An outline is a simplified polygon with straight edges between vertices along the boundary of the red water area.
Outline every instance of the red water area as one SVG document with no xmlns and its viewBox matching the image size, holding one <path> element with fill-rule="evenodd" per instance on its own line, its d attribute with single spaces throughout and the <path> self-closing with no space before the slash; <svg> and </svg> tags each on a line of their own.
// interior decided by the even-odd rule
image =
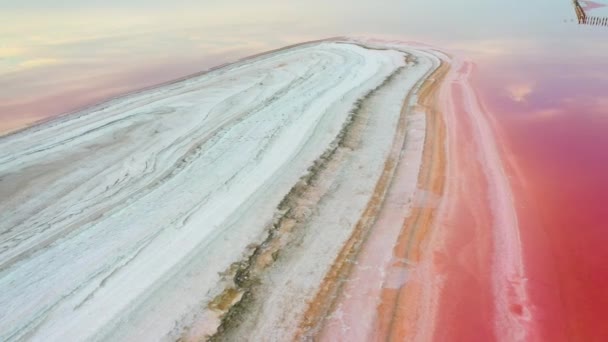
<svg viewBox="0 0 608 342">
<path fill-rule="evenodd" d="M 516 200 L 523 245 L 524 263 L 528 277 L 527 286 L 532 304 L 532 316 L 544 341 L 608 341 L 608 327 L 606 323 L 608 303 L 608 149 L 608 78 L 605 73 L 608 68 L 608 60 L 582 60 L 578 63 L 553 61 L 545 63 L 538 59 L 534 64 L 519 60 L 482 66 L 476 77 L 477 88 L 486 108 L 496 120 L 497 131 L 506 143 L 501 147 L 504 160 Z M 512 75 L 519 75 L 517 82 L 530 85 L 528 90 L 516 96 L 507 88 L 514 80 Z"/>
</svg>

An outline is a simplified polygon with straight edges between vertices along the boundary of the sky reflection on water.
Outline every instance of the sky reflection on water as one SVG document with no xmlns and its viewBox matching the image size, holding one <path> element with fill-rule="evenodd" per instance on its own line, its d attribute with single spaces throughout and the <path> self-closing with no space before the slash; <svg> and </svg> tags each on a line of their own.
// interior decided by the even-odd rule
<svg viewBox="0 0 608 342">
<path fill-rule="evenodd" d="M 251 54 L 302 41 L 342 35 L 371 35 L 426 42 L 453 51 L 460 51 L 473 58 L 482 68 L 506 61 L 518 66 L 518 58 L 531 58 L 541 63 L 549 63 L 556 58 L 572 60 L 574 52 L 579 57 L 606 56 L 606 47 L 594 46 L 603 36 L 591 28 L 578 27 L 574 23 L 575 16 L 569 0 L 559 2 L 544 0 L 529 5 L 522 2 L 469 0 L 459 2 L 427 1 L 385 1 L 380 5 L 375 1 L 364 0 L 323 2 L 318 0 L 306 1 L 159 1 L 107 1 L 100 5 L 96 2 L 64 1 L 60 5 L 44 0 L 0 1 L 0 18 L 4 24 L 0 34 L 0 132 L 15 129 L 36 120 L 72 110 L 115 95 L 173 79 Z M 515 88 L 534 84 L 525 70 L 519 70 L 525 79 L 510 79 L 503 89 L 510 93 Z"/>
</svg>

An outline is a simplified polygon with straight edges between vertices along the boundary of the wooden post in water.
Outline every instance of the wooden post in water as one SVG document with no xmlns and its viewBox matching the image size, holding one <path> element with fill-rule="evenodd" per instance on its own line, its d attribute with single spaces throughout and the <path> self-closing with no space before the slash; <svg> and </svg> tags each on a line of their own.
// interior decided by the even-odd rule
<svg viewBox="0 0 608 342">
<path fill-rule="evenodd" d="M 587 16 L 584 10 L 580 4 L 578 0 L 572 0 L 575 7 L 575 11 L 578 19 L 579 24 L 583 24 L 586 23 L 587 19 Z"/>
<path fill-rule="evenodd" d="M 578 0 L 572 0 L 575 10 L 579 24 L 585 25 L 604 26 L 608 26 L 608 17 L 604 17 L 588 16 L 584 9 Z"/>
</svg>

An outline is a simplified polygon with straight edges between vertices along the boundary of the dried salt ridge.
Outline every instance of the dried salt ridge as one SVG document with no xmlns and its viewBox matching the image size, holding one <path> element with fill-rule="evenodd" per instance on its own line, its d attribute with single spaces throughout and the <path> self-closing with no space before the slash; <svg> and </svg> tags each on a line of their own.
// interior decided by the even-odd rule
<svg viewBox="0 0 608 342">
<path fill-rule="evenodd" d="M 0 139 L 0 341 L 29 340 L 62 341 L 101 340 L 163 340 L 234 339 L 273 340 L 294 337 L 310 302 L 372 201 L 379 201 L 384 194 L 376 190 L 382 179 L 390 180 L 395 156 L 407 154 L 411 167 L 410 181 L 403 194 L 404 204 L 413 198 L 424 136 L 425 116 L 414 108 L 421 83 L 439 66 L 439 58 L 430 50 L 398 44 L 364 43 L 346 40 L 303 44 L 251 58 L 202 75 L 123 97 Z"/>
</svg>

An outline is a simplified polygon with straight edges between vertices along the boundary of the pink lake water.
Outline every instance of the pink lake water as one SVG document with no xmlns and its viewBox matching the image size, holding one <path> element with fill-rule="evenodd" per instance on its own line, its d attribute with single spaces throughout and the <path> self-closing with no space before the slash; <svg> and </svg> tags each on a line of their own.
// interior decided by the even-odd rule
<svg viewBox="0 0 608 342">
<path fill-rule="evenodd" d="M 384 37 L 429 43 L 475 61 L 474 83 L 482 103 L 493 121 L 500 143 L 501 156 L 514 192 L 523 244 L 525 265 L 531 277 L 527 280 L 540 336 L 545 340 L 608 341 L 608 243 L 608 43 L 608 27 L 579 26 L 570 0 L 506 1 L 403 1 L 339 0 L 329 3 L 320 1 L 209 1 L 133 1 L 127 6 L 121 1 L 111 0 L 102 5 L 75 0 L 63 2 L 61 6 L 42 0 L 29 0 L 14 4 L 0 4 L 0 133 L 7 133 L 46 119 L 131 91 L 168 81 L 252 54 L 302 41 L 344 35 Z M 591 14 L 608 16 L 602 1 L 586 2 Z M 462 340 L 465 335 L 454 335 L 452 340 Z"/>
</svg>

